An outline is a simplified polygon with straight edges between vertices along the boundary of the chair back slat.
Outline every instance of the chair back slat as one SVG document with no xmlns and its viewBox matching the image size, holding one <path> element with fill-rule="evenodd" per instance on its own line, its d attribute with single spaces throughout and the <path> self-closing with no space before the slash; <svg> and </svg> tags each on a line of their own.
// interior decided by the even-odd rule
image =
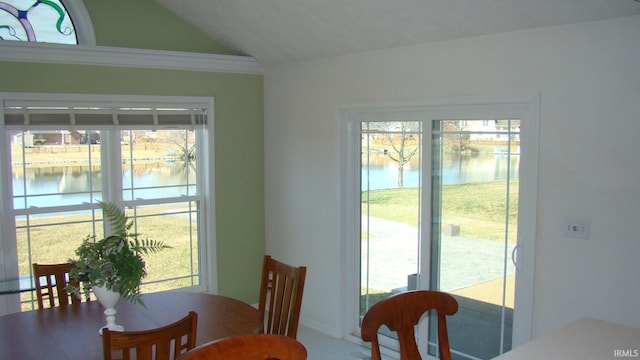
<svg viewBox="0 0 640 360">
<path fill-rule="evenodd" d="M 190 311 L 188 315 L 181 319 L 173 323 L 163 327 L 155 329 L 140 331 L 126 331 L 122 332 L 114 331 L 110 331 L 107 328 L 103 329 L 103 352 L 105 360 L 109 360 L 113 359 L 113 353 L 122 351 L 122 360 L 132 359 L 141 360 L 169 360 L 176 359 L 181 355 L 194 348 L 197 334 L 197 313 Z"/>
<path fill-rule="evenodd" d="M 34 263 L 32 265 L 38 308 L 42 309 L 46 307 L 65 306 L 72 304 L 80 303 L 81 299 L 71 295 L 64 289 L 68 285 L 78 286 L 77 280 L 69 279 L 69 272 L 76 266 L 71 263 L 49 264 L 42 264 Z M 88 297 L 86 300 L 89 301 Z"/>
<path fill-rule="evenodd" d="M 265 320 L 265 325 L 263 332 L 267 334 L 284 335 L 296 338 L 305 279 L 306 275 L 306 267 L 303 266 L 297 267 L 285 264 L 274 259 L 267 255 L 264 257 L 261 287 L 259 302 L 259 311 Z"/>
</svg>

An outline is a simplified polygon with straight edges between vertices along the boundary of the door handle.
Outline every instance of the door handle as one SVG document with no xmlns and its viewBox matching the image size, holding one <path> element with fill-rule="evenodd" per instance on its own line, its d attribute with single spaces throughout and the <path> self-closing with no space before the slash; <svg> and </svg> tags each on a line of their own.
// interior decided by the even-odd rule
<svg viewBox="0 0 640 360">
<path fill-rule="evenodd" d="M 517 259 L 517 251 L 520 246 L 518 243 L 512 250 L 511 254 L 511 258 L 512 262 L 515 267 L 517 271 L 521 271 L 521 266 L 520 268 Z"/>
</svg>

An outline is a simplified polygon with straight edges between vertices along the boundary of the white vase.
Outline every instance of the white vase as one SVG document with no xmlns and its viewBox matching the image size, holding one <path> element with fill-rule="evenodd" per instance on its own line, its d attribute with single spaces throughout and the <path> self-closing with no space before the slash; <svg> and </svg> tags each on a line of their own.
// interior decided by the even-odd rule
<svg viewBox="0 0 640 360">
<path fill-rule="evenodd" d="M 120 298 L 120 294 L 107 289 L 106 287 L 101 287 L 93 286 L 92 289 L 97 299 L 105 308 L 104 314 L 105 314 L 107 323 L 99 329 L 99 334 L 102 335 L 102 329 L 106 327 L 111 331 L 124 331 L 124 327 L 115 323 L 115 315 L 117 311 L 114 308 Z"/>
</svg>

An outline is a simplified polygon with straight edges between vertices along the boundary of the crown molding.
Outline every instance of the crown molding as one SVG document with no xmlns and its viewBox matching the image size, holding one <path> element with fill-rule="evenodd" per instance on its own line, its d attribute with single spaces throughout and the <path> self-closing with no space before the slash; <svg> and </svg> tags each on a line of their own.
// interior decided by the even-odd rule
<svg viewBox="0 0 640 360">
<path fill-rule="evenodd" d="M 253 58 L 246 56 L 225 55 L 142 49 L 80 45 L 74 45 L 9 41 L 0 41 L 0 61 L 87 65 L 147 68 L 173 70 L 196 71 L 247 74 L 263 74 L 263 66 Z"/>
</svg>

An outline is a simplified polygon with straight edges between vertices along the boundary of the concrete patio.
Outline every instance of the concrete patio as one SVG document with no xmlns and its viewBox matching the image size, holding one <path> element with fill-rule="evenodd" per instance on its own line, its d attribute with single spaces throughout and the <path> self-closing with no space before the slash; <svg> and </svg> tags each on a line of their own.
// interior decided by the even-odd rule
<svg viewBox="0 0 640 360">
<path fill-rule="evenodd" d="M 513 315 L 513 293 L 515 278 L 515 269 L 510 259 L 512 244 L 505 249 L 504 244 L 496 241 L 470 238 L 462 236 L 443 235 L 441 243 L 440 264 L 440 290 L 451 293 L 459 302 L 459 312 L 448 320 L 450 341 L 454 359 L 470 359 L 458 353 L 471 354 L 475 359 L 488 359 L 500 354 L 501 322 L 503 315 L 505 318 L 504 339 L 503 348 L 511 349 L 511 327 Z M 363 251 L 369 250 L 369 289 L 387 292 L 407 290 L 409 274 L 416 274 L 418 267 L 418 255 L 417 227 L 380 218 L 369 218 L 369 228 L 365 230 L 370 236 L 369 243 L 363 242 Z M 504 284 L 504 257 L 508 258 L 507 267 L 505 304 L 504 313 L 501 305 L 503 301 L 502 294 Z M 363 272 L 363 285 L 366 278 Z"/>
</svg>

